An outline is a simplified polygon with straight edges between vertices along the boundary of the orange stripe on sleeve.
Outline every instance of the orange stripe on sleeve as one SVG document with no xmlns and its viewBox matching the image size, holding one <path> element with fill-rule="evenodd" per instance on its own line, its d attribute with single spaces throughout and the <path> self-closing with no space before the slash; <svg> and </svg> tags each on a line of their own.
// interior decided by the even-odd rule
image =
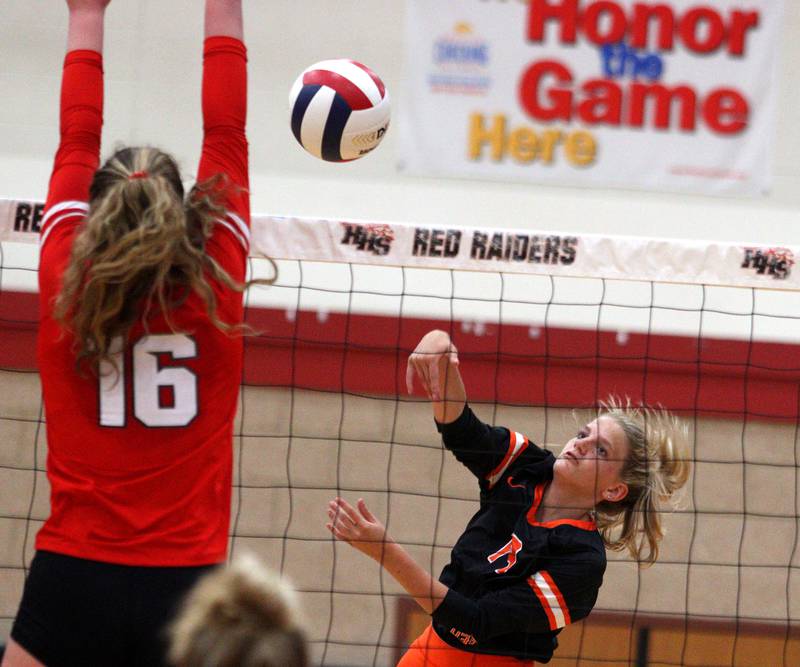
<svg viewBox="0 0 800 667">
<path fill-rule="evenodd" d="M 528 445 L 528 439 L 522 435 L 510 430 L 509 437 L 509 447 L 504 457 L 498 466 L 486 475 L 486 479 L 489 483 L 490 487 L 494 486 L 511 463 L 523 453 Z"/>
<path fill-rule="evenodd" d="M 538 586 L 533 577 L 528 578 L 529 585 L 539 600 L 541 605 L 547 616 L 551 631 L 558 628 L 555 617 L 548 601 L 545 595 Z"/>
<path fill-rule="evenodd" d="M 547 582 L 551 590 L 555 595 L 564 617 L 565 625 L 571 624 L 571 619 L 567 605 L 562 594 L 549 573 L 546 571 L 540 571 L 539 573 Z"/>
</svg>

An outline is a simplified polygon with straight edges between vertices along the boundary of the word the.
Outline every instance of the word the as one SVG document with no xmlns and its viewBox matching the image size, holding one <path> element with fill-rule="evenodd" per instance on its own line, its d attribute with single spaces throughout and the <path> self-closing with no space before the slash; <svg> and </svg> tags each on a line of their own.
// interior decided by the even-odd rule
<svg viewBox="0 0 800 667">
<path fill-rule="evenodd" d="M 602 70 L 606 78 L 617 78 L 629 76 L 637 80 L 640 76 L 654 82 L 660 79 L 664 69 L 662 58 L 656 54 L 641 53 L 622 42 L 615 44 L 606 44 L 601 47 Z"/>
</svg>

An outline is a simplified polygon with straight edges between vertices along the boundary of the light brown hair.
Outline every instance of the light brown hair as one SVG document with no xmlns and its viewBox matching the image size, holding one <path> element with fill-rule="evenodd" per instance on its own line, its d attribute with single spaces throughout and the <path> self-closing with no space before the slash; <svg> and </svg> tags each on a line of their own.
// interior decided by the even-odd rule
<svg viewBox="0 0 800 667">
<path fill-rule="evenodd" d="M 628 550 L 632 557 L 645 567 L 654 563 L 658 559 L 659 543 L 663 536 L 662 514 L 676 505 L 678 498 L 677 493 L 685 484 L 689 476 L 691 466 L 688 455 L 687 427 L 682 421 L 664 409 L 634 406 L 628 398 L 624 402 L 613 397 L 602 404 L 599 416 L 605 415 L 615 420 L 625 433 L 629 450 L 619 478 L 629 487 L 626 497 L 616 502 L 605 501 L 596 505 L 595 512 L 598 528 L 607 547 L 614 551 Z"/>
<path fill-rule="evenodd" d="M 95 174 L 90 187 L 89 215 L 74 242 L 69 263 L 64 273 L 62 289 L 54 304 L 54 316 L 76 335 L 76 366 L 96 372 L 101 361 L 114 362 L 110 348 L 113 340 L 120 336 L 124 342 L 133 324 L 140 319 L 144 322 L 157 311 L 164 316 L 169 326 L 176 331 L 169 313 L 194 291 L 205 303 L 209 319 L 219 330 L 232 331 L 242 324 L 225 322 L 217 316 L 217 301 L 210 281 L 215 281 L 227 288 L 241 292 L 247 287 L 237 282 L 212 258 L 205 253 L 205 244 L 222 209 L 216 202 L 214 193 L 227 184 L 220 184 L 221 176 L 197 185 L 186 199 L 177 164 L 169 155 L 155 148 L 141 147 L 118 150 Z"/>
<path fill-rule="evenodd" d="M 176 667 L 305 667 L 309 664 L 305 634 L 299 622 L 294 604 L 293 591 L 253 556 L 245 555 L 236 558 L 231 565 L 221 567 L 201 579 L 187 597 L 178 616 L 169 629 L 169 662 Z"/>
</svg>

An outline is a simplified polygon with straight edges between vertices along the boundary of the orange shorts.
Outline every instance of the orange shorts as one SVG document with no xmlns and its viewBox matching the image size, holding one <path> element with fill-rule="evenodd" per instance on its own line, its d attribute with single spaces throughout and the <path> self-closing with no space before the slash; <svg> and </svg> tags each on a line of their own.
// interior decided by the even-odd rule
<svg viewBox="0 0 800 667">
<path fill-rule="evenodd" d="M 480 654 L 465 651 L 452 647 L 444 642 L 429 625 L 426 629 L 411 645 L 396 667 L 534 667 L 533 661 L 520 660 L 512 657 Z"/>
</svg>

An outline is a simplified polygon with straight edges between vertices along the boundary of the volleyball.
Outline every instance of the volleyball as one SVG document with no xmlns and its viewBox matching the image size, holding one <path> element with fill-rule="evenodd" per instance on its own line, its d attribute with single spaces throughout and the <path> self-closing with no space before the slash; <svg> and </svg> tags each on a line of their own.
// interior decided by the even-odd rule
<svg viewBox="0 0 800 667">
<path fill-rule="evenodd" d="M 388 129 L 390 118 L 390 101 L 385 85 L 375 73 L 363 64 L 347 59 L 333 59 L 315 63 L 303 71 L 297 78 L 290 91 L 291 126 L 293 134 L 303 148 L 316 157 L 331 162 L 351 161 L 364 156 L 376 148 Z"/>
</svg>

